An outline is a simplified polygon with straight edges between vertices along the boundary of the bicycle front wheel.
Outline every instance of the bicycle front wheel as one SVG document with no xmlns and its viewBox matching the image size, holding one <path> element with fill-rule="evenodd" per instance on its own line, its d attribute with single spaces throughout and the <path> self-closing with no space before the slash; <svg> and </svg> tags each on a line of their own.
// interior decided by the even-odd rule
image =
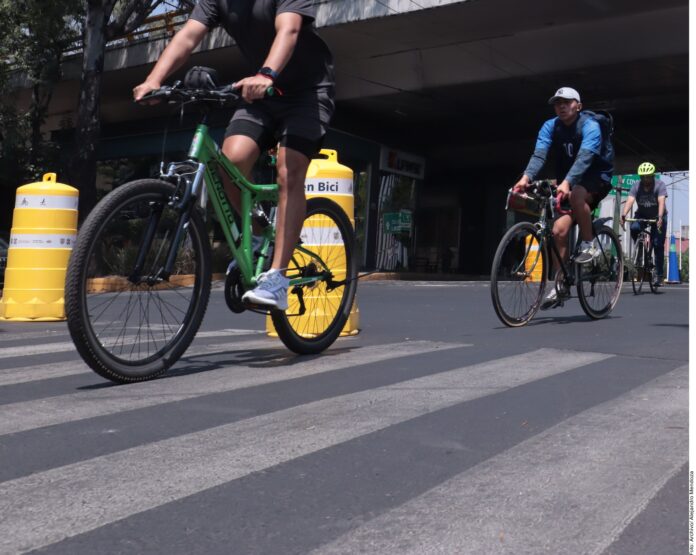
<svg viewBox="0 0 696 555">
<path fill-rule="evenodd" d="M 504 324 L 511 327 L 519 327 L 529 322 L 539 309 L 544 292 L 547 276 L 547 255 L 545 242 L 535 226 L 527 222 L 520 222 L 509 229 L 503 237 L 496 251 L 491 272 L 491 293 L 495 312 Z"/>
<path fill-rule="evenodd" d="M 195 336 L 207 307 L 211 283 L 211 255 L 204 223 L 197 211 L 193 210 L 176 252 L 172 252 L 174 263 L 171 276 L 162 273 L 182 215 L 172 201 L 175 191 L 174 185 L 162 181 L 149 179 L 131 182 L 118 188 L 104 198 L 89 215 L 81 229 L 69 263 L 66 282 L 66 311 L 69 331 L 78 351 L 87 364 L 99 375 L 118 383 L 143 381 L 160 375 L 179 359 Z"/>
<path fill-rule="evenodd" d="M 619 298 L 623 282 L 623 254 L 619 240 L 613 230 L 605 226 L 603 226 L 597 230 L 593 241 L 600 254 L 590 262 L 578 266 L 578 281 L 577 288 L 579 300 L 584 311 L 592 319 L 604 318 L 613 310 Z"/>
<path fill-rule="evenodd" d="M 328 348 L 339 336 L 349 318 L 357 286 L 357 265 L 354 255 L 354 233 L 350 222 L 340 206 L 328 199 L 315 197 L 308 200 L 307 211 L 300 237 L 300 245 L 303 250 L 295 249 L 286 274 L 292 278 L 317 278 L 316 280 L 292 287 L 288 291 L 288 307 L 287 311 L 271 310 L 271 317 L 279 337 L 289 349 L 299 354 L 316 354 Z"/>
<path fill-rule="evenodd" d="M 632 289 L 635 295 L 641 294 L 643 284 L 646 278 L 645 246 L 643 240 L 637 240 L 634 258 L 634 267 L 631 278 Z"/>
</svg>

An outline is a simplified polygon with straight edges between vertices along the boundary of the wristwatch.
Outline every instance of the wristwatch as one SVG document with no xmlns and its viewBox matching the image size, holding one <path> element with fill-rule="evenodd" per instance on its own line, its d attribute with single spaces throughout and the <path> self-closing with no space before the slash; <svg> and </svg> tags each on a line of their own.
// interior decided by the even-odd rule
<svg viewBox="0 0 696 555">
<path fill-rule="evenodd" d="M 279 77 L 279 73 L 269 67 L 263 67 L 257 71 L 257 75 L 262 75 L 268 77 L 273 81 L 275 82 L 275 80 Z"/>
</svg>

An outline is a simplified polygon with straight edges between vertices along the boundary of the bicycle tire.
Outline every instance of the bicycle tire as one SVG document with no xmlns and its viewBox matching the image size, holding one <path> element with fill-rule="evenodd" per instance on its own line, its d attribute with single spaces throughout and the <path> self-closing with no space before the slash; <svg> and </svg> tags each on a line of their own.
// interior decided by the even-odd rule
<svg viewBox="0 0 696 555">
<path fill-rule="evenodd" d="M 168 251 L 167 245 L 179 220 L 179 213 L 169 202 L 176 189 L 171 183 L 153 179 L 143 179 L 120 186 L 101 200 L 88 216 L 80 230 L 67 270 L 65 303 L 68 328 L 77 350 L 89 367 L 101 376 L 117 383 L 130 383 L 152 379 L 161 375 L 178 360 L 190 344 L 199 328 L 208 303 L 211 284 L 211 254 L 204 222 L 196 208 L 191 213 L 188 228 L 177 252 L 173 275 L 165 280 L 142 279 L 135 283 L 134 267 L 148 224 L 154 229 L 154 235 L 143 261 L 142 278 L 155 275 Z"/>
<path fill-rule="evenodd" d="M 322 280 L 300 287 L 306 313 L 299 315 L 299 294 L 291 287 L 289 291 L 289 306 L 287 311 L 271 310 L 271 318 L 279 337 L 289 350 L 299 354 L 314 354 L 324 351 L 338 338 L 350 315 L 357 286 L 357 265 L 354 255 L 354 233 L 351 223 L 339 205 L 327 198 L 315 197 L 308 200 L 306 214 L 302 232 L 303 246 L 319 255 L 326 265 L 320 269 L 318 260 L 296 250 L 289 264 L 288 273 L 306 275 L 327 270 L 339 281 L 346 280 L 345 284 L 327 292 L 327 282 Z"/>
<path fill-rule="evenodd" d="M 529 322 L 540 308 L 547 280 L 547 261 L 548 257 L 545 239 L 534 225 L 528 222 L 521 222 L 512 226 L 505 234 L 498 245 L 491 270 L 491 293 L 494 309 L 500 320 L 509 327 L 520 327 Z M 535 252 L 528 246 L 532 244 L 530 237 L 537 241 L 538 249 L 538 256 L 531 254 Z M 521 307 L 514 313 L 514 307 Z"/>
<path fill-rule="evenodd" d="M 656 286 L 657 274 L 657 267 L 655 263 L 655 257 L 654 248 L 651 248 L 648 257 L 649 263 L 649 267 L 650 271 L 648 272 L 649 276 L 649 285 L 650 289 L 653 294 L 658 294 L 658 286 Z"/>
<path fill-rule="evenodd" d="M 588 264 L 579 265 L 577 289 L 579 301 L 585 313 L 592 319 L 600 319 L 605 317 L 612 311 L 619 299 L 623 282 L 623 255 L 619 239 L 612 229 L 606 226 L 602 226 L 597 230 L 593 241 L 601 250 L 600 255 Z M 595 299 L 600 299 L 597 307 L 594 303 Z M 598 290 L 605 294 L 597 294 Z M 599 288 L 604 284 L 608 286 Z"/>
<path fill-rule="evenodd" d="M 634 259 L 634 267 L 631 278 L 631 282 L 634 295 L 637 295 L 641 293 L 645 276 L 645 246 L 643 240 L 639 239 L 636 243 L 636 253 Z"/>
</svg>

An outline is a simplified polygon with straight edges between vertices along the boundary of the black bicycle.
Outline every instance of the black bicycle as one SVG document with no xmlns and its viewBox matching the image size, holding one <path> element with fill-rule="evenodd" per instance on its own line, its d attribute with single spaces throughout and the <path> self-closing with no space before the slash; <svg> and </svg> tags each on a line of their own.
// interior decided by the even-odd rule
<svg viewBox="0 0 696 555">
<path fill-rule="evenodd" d="M 514 225 L 506 232 L 499 244 L 494 259 L 491 274 L 491 295 L 496 314 L 505 325 L 513 327 L 523 326 L 531 320 L 540 308 L 543 299 L 547 281 L 552 279 L 559 295 L 568 295 L 572 287 L 576 285 L 579 301 L 584 311 L 592 320 L 606 317 L 615 306 L 619 298 L 623 282 L 623 256 L 620 240 L 611 228 L 604 224 L 612 218 L 601 218 L 593 221 L 593 244 L 598 253 L 591 262 L 580 264 L 575 261 L 579 239 L 567 263 L 562 261 L 556 276 L 550 276 L 550 256 L 552 252 L 561 260 L 558 249 L 552 234 L 552 223 L 555 218 L 568 211 L 561 208 L 554 181 L 535 181 L 526 193 L 509 192 L 506 208 L 532 215 L 539 219 L 535 223 L 521 222 Z"/>
<path fill-rule="evenodd" d="M 639 295 L 642 291 L 643 285 L 647 278 L 650 289 L 653 293 L 657 293 L 659 285 L 657 279 L 657 268 L 655 262 L 654 247 L 651 237 L 652 225 L 656 225 L 657 220 L 653 219 L 626 219 L 627 222 L 639 222 L 641 225 L 641 230 L 638 235 L 635 244 L 635 250 L 631 259 L 633 267 L 631 273 L 631 281 L 634 294 Z"/>
</svg>

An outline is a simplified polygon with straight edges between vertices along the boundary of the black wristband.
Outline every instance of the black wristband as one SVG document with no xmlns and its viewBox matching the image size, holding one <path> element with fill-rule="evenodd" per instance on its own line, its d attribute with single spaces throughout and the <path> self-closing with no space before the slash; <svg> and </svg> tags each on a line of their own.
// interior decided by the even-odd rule
<svg viewBox="0 0 696 555">
<path fill-rule="evenodd" d="M 273 81 L 275 82 L 275 80 L 279 77 L 279 73 L 273 70 L 272 68 L 268 67 L 263 67 L 257 71 L 257 75 L 262 75 L 268 77 Z"/>
</svg>

